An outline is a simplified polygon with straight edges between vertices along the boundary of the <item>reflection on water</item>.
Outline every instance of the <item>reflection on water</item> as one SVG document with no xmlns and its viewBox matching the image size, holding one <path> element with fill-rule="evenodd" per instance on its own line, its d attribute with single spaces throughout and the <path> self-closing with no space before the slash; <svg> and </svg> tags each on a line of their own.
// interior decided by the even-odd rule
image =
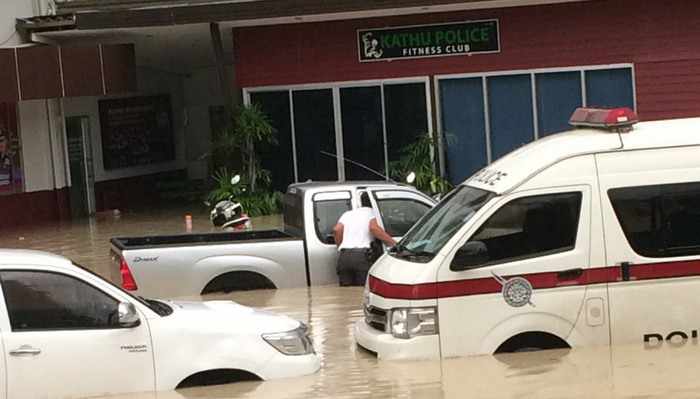
<svg viewBox="0 0 700 399">
<path fill-rule="evenodd" d="M 209 296 L 203 299 L 231 299 L 246 305 L 260 307 L 302 320 L 309 324 L 316 349 L 323 361 L 322 369 L 316 375 L 285 380 L 242 383 L 174 391 L 110 396 L 114 398 L 147 399 L 219 398 L 365 398 L 546 398 L 696 398 L 700 396 L 700 381 L 697 377 L 700 343 L 694 342 L 679 348 L 666 347 L 654 350 L 645 350 L 642 346 L 609 348 L 605 347 L 540 352 L 414 362 L 400 361 L 381 361 L 355 346 L 352 335 L 352 324 L 363 316 L 360 307 L 363 289 L 356 287 L 314 287 L 310 289 L 269 290 Z M 0 233 L 0 246 L 48 250 L 65 255 L 102 274 L 108 270 L 109 239 L 113 236 L 184 232 L 184 216 L 182 212 L 164 211 L 148 214 L 125 214 L 118 218 L 103 216 L 91 222 L 81 222 L 21 229 Z M 204 213 L 194 215 L 194 231 L 213 231 Z M 255 228 L 271 227 L 280 223 L 280 217 L 254 220 Z"/>
</svg>

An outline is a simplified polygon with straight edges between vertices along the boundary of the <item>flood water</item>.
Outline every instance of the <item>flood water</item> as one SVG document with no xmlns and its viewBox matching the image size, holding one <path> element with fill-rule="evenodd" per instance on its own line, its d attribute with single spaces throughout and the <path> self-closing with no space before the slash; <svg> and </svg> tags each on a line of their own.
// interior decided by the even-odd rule
<svg viewBox="0 0 700 399">
<path fill-rule="evenodd" d="M 286 314 L 309 324 L 315 347 L 322 359 L 322 368 L 316 375 L 279 381 L 250 382 L 165 392 L 116 395 L 109 398 L 155 399 L 208 398 L 510 398 L 700 398 L 700 365 L 700 344 L 694 342 L 680 348 L 667 347 L 656 350 L 646 350 L 642 347 L 605 347 L 537 352 L 531 353 L 412 362 L 402 361 L 378 361 L 374 356 L 355 346 L 352 334 L 352 324 L 363 316 L 361 310 L 362 288 L 314 287 L 297 289 L 257 291 L 205 297 L 201 299 L 231 299 L 240 303 Z M 144 214 L 100 215 L 92 220 L 0 231 L 0 247 L 40 249 L 62 254 L 108 278 L 109 264 L 109 238 L 116 236 L 185 233 L 184 212 L 172 211 L 157 211 Z M 193 214 L 193 231 L 205 232 L 213 231 L 203 212 Z M 280 223 L 279 216 L 253 220 L 255 229 L 274 227 Z"/>
</svg>

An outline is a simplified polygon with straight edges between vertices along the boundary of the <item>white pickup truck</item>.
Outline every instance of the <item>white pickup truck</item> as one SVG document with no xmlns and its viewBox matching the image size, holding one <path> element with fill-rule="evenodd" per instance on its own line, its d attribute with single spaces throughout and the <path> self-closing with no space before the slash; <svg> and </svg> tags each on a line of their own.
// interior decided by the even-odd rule
<svg viewBox="0 0 700 399">
<path fill-rule="evenodd" d="M 3 306 L 0 306 L 0 347 L 2 351 L 0 382 L 0 398 L 28 398 L 81 397 L 140 391 L 169 390 L 177 388 L 254 379 L 269 379 L 298 376 L 314 373 L 321 367 L 319 357 L 315 354 L 304 324 L 287 317 L 254 310 L 229 301 L 191 302 L 156 301 L 134 297 L 98 276 L 62 257 L 42 252 L 22 250 L 0 250 L 0 285 Z"/>
<path fill-rule="evenodd" d="M 344 211 L 358 207 L 361 192 L 368 192 L 380 225 L 395 238 L 401 237 L 435 204 L 435 200 L 423 194 L 411 186 L 387 182 L 314 182 L 290 185 L 284 197 L 284 230 L 270 230 L 246 232 L 115 238 L 111 240 L 112 247 L 113 275 L 121 276 L 122 287 L 138 294 L 153 297 L 173 297 L 251 289 L 299 287 L 309 285 L 333 284 L 337 282 L 336 265 L 337 252 L 331 230 Z"/>
</svg>

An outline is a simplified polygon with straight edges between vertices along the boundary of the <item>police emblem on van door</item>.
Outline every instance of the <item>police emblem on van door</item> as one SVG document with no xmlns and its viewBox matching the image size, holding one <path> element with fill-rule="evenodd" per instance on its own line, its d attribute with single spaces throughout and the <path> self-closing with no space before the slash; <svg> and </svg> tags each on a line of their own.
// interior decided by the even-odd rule
<svg viewBox="0 0 700 399">
<path fill-rule="evenodd" d="M 527 304 L 534 307 L 535 306 L 531 301 L 533 289 L 531 283 L 526 279 L 522 277 L 515 277 L 508 279 L 506 279 L 492 272 L 492 274 L 497 281 L 502 285 L 502 294 L 506 303 L 513 307 L 521 307 Z"/>
</svg>

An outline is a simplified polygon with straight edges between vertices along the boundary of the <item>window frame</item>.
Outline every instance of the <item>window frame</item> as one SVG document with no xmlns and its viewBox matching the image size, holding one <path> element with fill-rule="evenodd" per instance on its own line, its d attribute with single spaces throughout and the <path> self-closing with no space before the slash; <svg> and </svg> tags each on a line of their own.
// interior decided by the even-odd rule
<svg viewBox="0 0 700 399">
<path fill-rule="evenodd" d="M 324 245 L 336 245 L 334 244 L 330 244 L 325 241 L 322 236 L 317 222 L 317 203 L 334 201 L 338 201 L 342 199 L 330 199 L 318 200 L 315 198 L 319 195 L 324 195 L 342 193 L 347 193 L 350 197 L 346 200 L 349 202 L 350 208 L 347 210 L 353 210 L 353 196 L 351 191 L 347 190 L 337 190 L 339 191 L 323 192 L 313 193 L 311 200 L 312 204 L 312 220 L 314 227 L 315 234 L 320 243 Z"/>
<path fill-rule="evenodd" d="M 617 187 L 611 187 L 606 190 L 607 199 L 611 207 L 618 226 L 630 250 L 637 256 L 645 258 L 662 260 L 672 258 L 694 257 L 700 255 L 700 243 L 696 246 L 670 247 L 668 240 L 668 236 L 671 231 L 668 225 L 669 220 L 669 215 L 664 206 L 665 201 L 669 198 L 669 193 L 664 191 L 665 188 L 696 185 L 700 190 L 700 181 L 687 181 L 683 182 L 674 182 L 627 186 Z M 612 196 L 613 192 L 621 190 L 638 190 L 643 189 L 658 190 L 659 194 L 653 200 L 658 200 L 661 204 L 659 211 L 660 217 L 659 225 L 662 226 L 658 231 L 658 236 L 654 240 L 656 244 L 662 244 L 657 246 L 653 253 L 646 252 L 642 253 L 631 242 L 617 209 L 614 204 Z M 695 248 L 689 253 L 677 253 L 681 250 Z"/>
<path fill-rule="evenodd" d="M 117 307 L 121 303 L 126 301 L 121 300 L 110 294 L 88 281 L 77 276 L 60 271 L 41 269 L 8 268 L 0 270 L 0 287 L 2 290 L 3 303 L 7 314 L 7 319 L 10 330 L 13 333 L 44 332 L 69 331 L 96 331 L 113 330 L 133 328 L 118 325 L 107 327 L 94 327 L 72 328 L 55 328 L 33 329 L 25 329 L 17 330 L 13 328 L 11 313 L 7 298 L 5 287 L 4 273 L 9 272 L 40 273 L 57 275 L 69 278 L 80 282 L 94 289 L 113 300 L 117 303 Z M 139 317 L 143 316 L 139 312 Z"/>
<path fill-rule="evenodd" d="M 460 272 L 479 269 L 516 262 L 575 251 L 579 243 L 579 235 L 581 232 L 581 227 L 582 215 L 584 210 L 585 190 L 577 190 L 557 191 L 537 193 L 529 195 L 522 195 L 507 199 L 502 203 L 494 207 L 492 212 L 480 219 L 478 224 L 465 240 L 455 248 L 447 259 L 449 259 L 449 269 L 454 272 Z M 574 241 L 571 246 L 530 254 L 490 261 L 479 265 L 470 266 L 465 269 L 458 269 L 454 268 L 452 263 L 457 253 L 461 248 L 472 240 L 484 225 L 490 221 L 493 216 L 506 206 L 513 202 L 527 198 L 562 195 L 567 194 L 578 194 L 578 212 L 575 223 L 576 229 L 574 237 Z"/>
</svg>

